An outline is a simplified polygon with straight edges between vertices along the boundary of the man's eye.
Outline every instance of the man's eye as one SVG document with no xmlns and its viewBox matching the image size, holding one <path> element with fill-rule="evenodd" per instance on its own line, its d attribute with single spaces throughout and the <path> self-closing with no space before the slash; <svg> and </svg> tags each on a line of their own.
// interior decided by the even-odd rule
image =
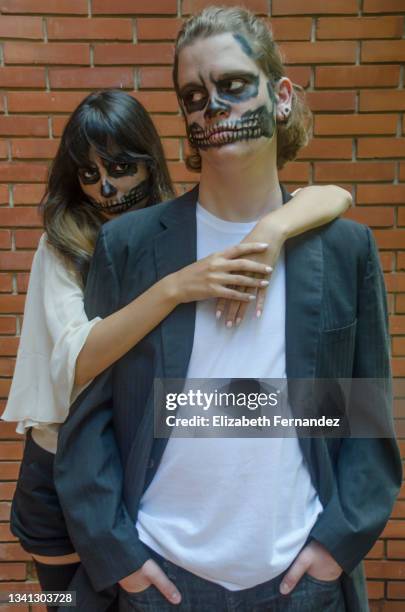
<svg viewBox="0 0 405 612">
<path fill-rule="evenodd" d="M 188 93 L 187 93 L 185 97 L 185 102 L 189 104 L 194 104 L 198 103 L 202 101 L 206 98 L 206 93 L 201 91 L 192 91 Z"/>
<path fill-rule="evenodd" d="M 233 79 L 231 80 L 223 81 L 222 84 L 222 88 L 226 91 L 234 93 L 237 93 L 242 92 L 246 84 L 244 80 L 240 79 Z"/>
</svg>

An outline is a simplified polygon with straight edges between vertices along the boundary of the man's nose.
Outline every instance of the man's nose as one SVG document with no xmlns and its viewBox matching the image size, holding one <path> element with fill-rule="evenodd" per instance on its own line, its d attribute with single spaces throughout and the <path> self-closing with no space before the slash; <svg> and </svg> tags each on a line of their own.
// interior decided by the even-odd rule
<svg viewBox="0 0 405 612">
<path fill-rule="evenodd" d="M 208 104 L 204 113 L 204 119 L 212 119 L 218 116 L 222 116 L 225 117 L 229 116 L 231 109 L 230 105 L 227 104 L 214 96 L 214 97 L 210 98 Z"/>
<path fill-rule="evenodd" d="M 101 186 L 101 195 L 106 198 L 107 198 L 111 197 L 117 193 L 117 188 L 110 184 L 107 180 L 103 180 Z"/>
</svg>

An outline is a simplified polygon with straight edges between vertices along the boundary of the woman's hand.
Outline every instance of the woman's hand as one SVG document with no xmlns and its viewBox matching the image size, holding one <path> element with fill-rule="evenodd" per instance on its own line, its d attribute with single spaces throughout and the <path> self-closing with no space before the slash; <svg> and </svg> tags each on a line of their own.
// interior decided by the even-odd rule
<svg viewBox="0 0 405 612">
<path fill-rule="evenodd" d="M 268 242 L 270 246 L 265 250 L 249 254 L 249 259 L 253 262 L 267 266 L 273 270 L 278 259 L 282 247 L 287 237 L 287 231 L 283 224 L 277 221 L 272 216 L 268 215 L 259 222 L 240 244 L 240 246 L 244 245 L 246 240 L 248 243 L 255 242 Z M 260 317 L 263 310 L 267 286 L 260 285 L 252 286 L 238 287 L 239 291 L 249 296 L 249 299 L 240 300 L 236 298 L 227 303 L 222 299 L 218 299 L 217 310 L 217 318 L 220 318 L 226 310 L 225 322 L 227 327 L 232 327 L 234 324 L 239 325 L 243 319 L 250 301 L 256 300 L 256 316 Z"/>
<path fill-rule="evenodd" d="M 252 289 L 255 293 L 258 288 L 264 288 L 269 284 L 268 277 L 271 270 L 266 261 L 255 261 L 253 258 L 267 251 L 269 244 L 245 239 L 242 243 L 199 260 L 175 273 L 166 277 L 171 294 L 176 304 L 213 298 L 221 298 L 225 300 L 235 300 L 246 303 L 255 299 L 254 294 L 246 293 L 243 289 Z M 231 287 L 238 286 L 238 290 Z"/>
</svg>

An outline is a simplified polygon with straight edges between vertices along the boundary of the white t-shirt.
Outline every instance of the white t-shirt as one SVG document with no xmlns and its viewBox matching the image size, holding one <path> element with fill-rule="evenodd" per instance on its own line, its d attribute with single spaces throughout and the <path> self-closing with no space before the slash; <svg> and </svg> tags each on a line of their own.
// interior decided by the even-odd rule
<svg viewBox="0 0 405 612">
<path fill-rule="evenodd" d="M 81 387 L 74 387 L 74 377 L 76 360 L 93 326 L 101 320 L 98 316 L 89 321 L 84 310 L 83 292 L 75 275 L 66 265 L 55 251 L 47 242 L 46 235 L 43 233 L 33 260 L 25 305 L 24 317 L 14 375 L 6 407 L 1 418 L 6 421 L 18 421 L 16 431 L 23 434 L 28 427 L 33 427 L 33 437 L 42 446 L 52 452 L 56 451 L 58 425 L 66 420 L 70 405 L 78 395 L 90 382 Z"/>
<path fill-rule="evenodd" d="M 154 478 L 141 500 L 137 523 L 140 539 L 161 555 L 198 576 L 219 584 L 230 590 L 249 588 L 276 577 L 288 567 L 302 548 L 322 507 L 316 492 L 312 485 L 296 438 L 181 438 L 171 437 L 168 443 Z M 256 319 L 252 306 L 240 327 L 229 329 L 215 318 L 216 299 L 198 302 L 193 348 L 187 378 L 285 378 L 285 267 L 282 253 L 271 277 L 262 318 Z M 219 219 L 198 205 L 197 210 L 197 259 L 240 242 L 253 228 L 256 223 L 233 223 Z"/>
</svg>

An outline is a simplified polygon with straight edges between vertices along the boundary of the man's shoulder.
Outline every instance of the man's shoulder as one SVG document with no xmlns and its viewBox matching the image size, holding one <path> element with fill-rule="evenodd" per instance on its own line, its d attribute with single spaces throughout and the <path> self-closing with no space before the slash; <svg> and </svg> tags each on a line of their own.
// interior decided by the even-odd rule
<svg viewBox="0 0 405 612">
<path fill-rule="evenodd" d="M 317 230 L 322 240 L 324 248 L 337 248 L 348 255 L 354 255 L 358 257 L 366 257 L 370 247 L 370 243 L 371 231 L 368 226 L 349 219 L 338 218 Z"/>
</svg>

